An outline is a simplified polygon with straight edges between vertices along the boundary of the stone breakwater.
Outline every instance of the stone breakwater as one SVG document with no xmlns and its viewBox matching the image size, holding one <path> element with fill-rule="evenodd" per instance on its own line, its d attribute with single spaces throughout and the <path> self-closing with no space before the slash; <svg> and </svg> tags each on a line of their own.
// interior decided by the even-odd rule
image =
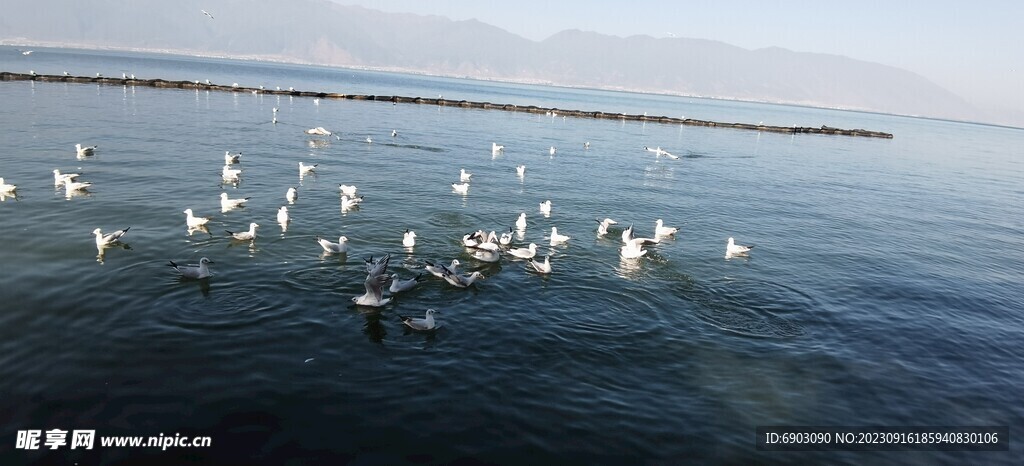
<svg viewBox="0 0 1024 466">
<path fill-rule="evenodd" d="M 209 90 L 214 91 L 237 92 L 329 99 L 366 100 L 400 103 L 423 104 L 467 108 L 488 109 L 543 114 L 568 117 L 639 121 L 666 124 L 728 128 L 792 134 L 817 134 L 887 138 L 893 138 L 892 133 L 855 129 L 843 129 L 826 126 L 816 127 L 789 127 L 741 123 L 726 123 L 695 119 L 575 110 L 460 100 L 384 95 L 369 95 L 349 94 L 243 87 L 235 85 L 224 85 L 193 81 L 170 81 L 159 79 L 132 79 L 105 77 L 89 77 L 1 72 L 0 77 L 1 81 L 20 81 L 27 80 L 45 82 L 88 83 L 127 86 L 146 86 L 160 88 Z"/>
</svg>

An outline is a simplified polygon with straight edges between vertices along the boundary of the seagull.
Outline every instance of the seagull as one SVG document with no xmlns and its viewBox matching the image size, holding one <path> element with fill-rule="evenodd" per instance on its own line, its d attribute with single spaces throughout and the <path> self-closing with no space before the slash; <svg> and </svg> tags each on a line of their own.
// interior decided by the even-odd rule
<svg viewBox="0 0 1024 466">
<path fill-rule="evenodd" d="M 607 234 L 607 230 L 610 225 L 619 223 L 609 218 L 605 218 L 604 220 L 596 220 L 599 224 L 597 232 L 597 236 L 603 236 Z"/>
<path fill-rule="evenodd" d="M 319 98 L 315 98 L 313 101 L 314 105 L 318 106 L 320 103 L 320 102 Z"/>
<path fill-rule="evenodd" d="M 643 238 L 630 240 L 630 241 L 620 248 L 620 253 L 624 258 L 633 259 L 641 257 L 647 253 L 647 250 L 642 249 L 643 242 Z"/>
<path fill-rule="evenodd" d="M 473 257 L 478 260 L 489 263 L 495 263 L 500 261 L 500 253 L 494 250 L 484 249 L 478 249 L 473 252 Z M 494 244 L 492 243 L 486 243 L 489 244 Z"/>
<path fill-rule="evenodd" d="M 654 152 L 658 156 L 666 156 L 672 159 L 678 159 L 679 157 L 672 154 L 664 150 L 659 147 L 652 149 L 647 146 L 644 146 L 644 149 L 650 152 Z"/>
<path fill-rule="evenodd" d="M 364 285 L 366 292 L 363 296 L 352 297 L 352 301 L 357 305 L 376 307 L 380 307 L 389 303 L 393 298 L 383 298 L 383 287 L 393 278 L 385 273 L 390 259 L 390 254 L 386 254 L 382 258 L 372 265 L 372 267 L 368 272 Z"/>
<path fill-rule="evenodd" d="M 211 20 L 214 19 L 213 15 L 202 9 L 201 10 L 202 14 L 209 17 Z"/>
<path fill-rule="evenodd" d="M 496 155 L 504 150 L 504 146 L 503 145 L 499 145 L 493 142 L 492 143 L 492 155 Z"/>
<path fill-rule="evenodd" d="M 416 233 L 407 229 L 404 233 L 403 243 L 402 243 L 404 247 L 410 248 L 415 246 Z"/>
<path fill-rule="evenodd" d="M 454 192 L 465 195 L 468 194 L 469 184 L 467 183 L 451 183 Z"/>
<path fill-rule="evenodd" d="M 510 226 L 508 233 L 502 233 L 499 239 L 499 244 L 503 246 L 507 246 L 511 243 L 512 239 L 512 234 L 513 230 Z"/>
<path fill-rule="evenodd" d="M 534 243 L 530 243 L 529 247 L 523 248 L 517 248 L 511 249 L 507 252 L 512 255 L 518 258 L 525 259 L 532 259 L 536 255 L 537 245 Z"/>
<path fill-rule="evenodd" d="M 635 239 L 640 240 L 642 245 L 656 244 L 660 243 L 660 238 L 634 238 L 633 230 L 633 226 L 631 223 L 630 226 L 623 231 L 622 236 L 622 242 L 627 245 Z"/>
<path fill-rule="evenodd" d="M 127 228 L 104 235 L 99 227 L 92 231 L 94 233 L 97 248 L 101 249 L 119 242 L 120 238 L 132 227 L 127 227 Z"/>
<path fill-rule="evenodd" d="M 286 199 L 290 204 L 294 204 L 294 203 L 297 199 L 297 190 L 295 187 L 291 187 L 287 190 L 286 195 Z"/>
<path fill-rule="evenodd" d="M 196 229 L 204 227 L 212 219 L 209 217 L 198 217 L 194 216 L 192 209 L 188 208 L 182 212 L 186 214 L 186 223 L 188 228 L 192 229 Z"/>
<path fill-rule="evenodd" d="M 242 207 L 244 203 L 248 201 L 250 197 L 239 199 L 229 199 L 227 192 L 222 192 L 220 196 L 220 200 L 221 204 L 222 212 L 226 212 L 230 210 L 235 208 Z"/>
<path fill-rule="evenodd" d="M 238 169 L 231 169 L 229 165 L 225 165 L 222 169 L 222 179 L 225 181 L 238 181 L 242 170 Z"/>
<path fill-rule="evenodd" d="M 80 144 L 76 144 L 77 156 L 81 157 L 93 155 L 94 151 L 98 148 L 98 145 L 84 147 Z"/>
<path fill-rule="evenodd" d="M 755 246 L 749 246 L 737 245 L 732 237 L 728 238 L 726 253 L 727 256 L 741 255 L 745 255 Z"/>
<path fill-rule="evenodd" d="M 391 274 L 392 281 L 389 290 L 392 294 L 408 291 L 414 288 L 420 280 L 421 282 L 422 274 L 418 274 L 416 277 L 406 280 L 400 280 L 399 275 L 396 273 Z"/>
<path fill-rule="evenodd" d="M 361 203 L 365 196 L 351 197 L 342 194 L 341 199 L 341 209 L 344 211 L 350 210 L 355 208 Z"/>
<path fill-rule="evenodd" d="M 531 259 L 530 263 L 534 269 L 536 271 L 543 274 L 550 274 L 552 270 L 549 260 L 549 256 L 545 256 L 543 263 L 537 261 L 533 259 Z"/>
<path fill-rule="evenodd" d="M 372 144 L 373 141 L 372 141 L 371 137 L 367 136 L 365 140 L 366 143 L 371 144 Z"/>
<path fill-rule="evenodd" d="M 678 231 L 678 227 L 665 227 L 662 219 L 657 219 L 656 224 L 655 232 L 655 236 L 671 236 L 675 235 Z"/>
<path fill-rule="evenodd" d="M 525 173 L 526 166 L 524 165 L 518 165 L 516 168 L 517 174 L 520 178 L 524 177 Z"/>
<path fill-rule="evenodd" d="M 230 151 L 225 151 L 225 165 L 235 164 L 240 162 L 240 158 L 242 154 L 241 152 L 235 154 L 231 154 Z"/>
<path fill-rule="evenodd" d="M 338 243 L 333 243 L 318 236 L 316 236 L 317 241 L 326 253 L 347 253 L 348 249 L 348 245 L 347 244 L 348 238 L 344 236 L 339 237 Z"/>
<path fill-rule="evenodd" d="M 67 71 L 63 71 L 63 75 L 66 76 L 70 76 L 70 73 Z"/>
<path fill-rule="evenodd" d="M 545 216 L 546 217 L 550 216 L 551 210 L 551 200 L 547 200 L 539 204 L 540 212 L 544 214 Z"/>
<path fill-rule="evenodd" d="M 22 55 L 23 55 L 27 56 L 33 53 L 35 51 L 29 50 L 25 50 L 27 51 L 21 51 Z"/>
<path fill-rule="evenodd" d="M 553 146 L 551 146 L 549 150 L 549 154 L 552 156 L 554 156 L 556 152 L 556 148 Z"/>
<path fill-rule="evenodd" d="M 588 150 L 590 146 L 590 142 L 588 141 L 586 142 L 584 142 L 583 147 L 586 151 L 587 148 Z"/>
<path fill-rule="evenodd" d="M 391 135 L 392 137 L 396 137 L 398 134 L 397 130 L 394 130 L 393 128 Z"/>
<path fill-rule="evenodd" d="M 300 161 L 298 163 L 300 176 L 307 174 L 313 173 L 318 164 L 307 165 Z"/>
<path fill-rule="evenodd" d="M 357 187 L 348 185 L 339 185 L 339 188 L 342 194 L 350 197 L 354 197 L 356 193 Z"/>
<path fill-rule="evenodd" d="M 460 182 L 469 182 L 472 175 L 472 174 L 468 172 L 464 169 L 460 169 Z"/>
<path fill-rule="evenodd" d="M 487 279 L 484 275 L 477 271 L 465 276 L 459 275 L 453 272 L 449 271 L 443 274 L 442 278 L 450 284 L 459 288 L 466 288 L 472 285 L 477 280 Z"/>
<path fill-rule="evenodd" d="M 306 130 L 306 133 L 312 135 L 324 135 L 329 136 L 333 133 L 329 131 L 322 127 L 317 127 Z M 276 116 L 276 110 L 275 113 Z"/>
<path fill-rule="evenodd" d="M 525 231 L 527 227 L 526 215 L 525 213 L 521 213 L 516 222 L 516 228 L 521 231 Z"/>
<path fill-rule="evenodd" d="M 80 182 L 71 180 L 67 180 L 64 185 L 65 187 L 66 195 L 69 196 L 74 192 L 83 190 L 91 186 L 91 183 L 87 182 Z M 2 178 L 0 178 L 0 183 L 2 183 Z"/>
<path fill-rule="evenodd" d="M 16 185 L 8 184 L 4 181 L 4 178 L 0 177 L 0 192 L 7 193 L 12 193 L 16 190 L 17 186 Z"/>
<path fill-rule="evenodd" d="M 403 316 L 399 316 L 399 317 L 405 325 L 416 331 L 429 331 L 434 330 L 439 327 L 434 320 L 434 314 L 439 312 L 433 309 L 427 309 L 424 318 L 418 318 Z"/>
<path fill-rule="evenodd" d="M 277 214 L 277 221 L 284 229 L 288 223 L 289 223 L 290 219 L 288 211 L 287 206 L 281 206 Z"/>
<path fill-rule="evenodd" d="M 74 173 L 64 174 L 60 173 L 59 169 L 53 169 L 54 179 L 54 186 L 57 187 L 64 185 L 66 181 L 71 181 L 82 175 L 79 173 Z"/>
<path fill-rule="evenodd" d="M 445 273 L 457 273 L 458 268 L 461 264 L 457 259 L 453 259 L 449 267 L 442 264 L 435 264 L 429 261 L 425 261 L 427 265 L 426 265 L 425 269 L 433 275 L 442 279 Z"/>
<path fill-rule="evenodd" d="M 249 224 L 249 230 L 244 232 L 233 232 L 225 230 L 233 239 L 241 241 L 254 241 L 256 237 L 256 229 L 259 225 L 254 222 Z"/>
<path fill-rule="evenodd" d="M 205 257 L 200 258 L 199 265 L 179 265 L 173 261 L 169 261 L 169 265 L 179 272 L 183 278 L 192 279 L 202 279 L 207 278 L 212 275 L 207 265 L 214 263 Z"/>
<path fill-rule="evenodd" d="M 568 241 L 571 237 L 564 235 L 559 234 L 556 227 L 552 227 L 550 237 L 550 245 L 555 246 L 556 244 Z"/>
</svg>

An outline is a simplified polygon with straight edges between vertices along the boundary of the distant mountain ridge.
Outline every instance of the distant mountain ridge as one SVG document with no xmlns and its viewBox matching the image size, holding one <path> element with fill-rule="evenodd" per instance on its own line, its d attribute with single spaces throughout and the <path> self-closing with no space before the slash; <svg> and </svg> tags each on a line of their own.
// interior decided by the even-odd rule
<svg viewBox="0 0 1024 466">
<path fill-rule="evenodd" d="M 41 0 L 16 2 L 4 7 L 5 13 L 0 19 L 0 40 L 73 43 L 88 46 L 187 51 L 203 54 L 232 55 L 340 66 L 354 66 L 502 80 L 544 82 L 559 85 L 630 90 L 862 110 L 963 120 L 977 118 L 980 113 L 963 99 L 916 74 L 901 69 L 840 56 L 797 52 L 779 48 L 749 50 L 716 41 L 683 38 L 619 37 L 575 30 L 562 31 L 538 43 L 475 20 L 453 21 L 443 17 L 388 13 L 321 0 L 185 0 L 179 1 Z M 201 14 L 201 8 L 215 15 L 213 20 Z"/>
</svg>

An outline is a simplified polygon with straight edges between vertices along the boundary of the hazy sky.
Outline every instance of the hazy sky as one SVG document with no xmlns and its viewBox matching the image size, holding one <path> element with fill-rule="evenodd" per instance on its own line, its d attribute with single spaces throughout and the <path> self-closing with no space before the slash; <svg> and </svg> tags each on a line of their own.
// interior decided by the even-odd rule
<svg viewBox="0 0 1024 466">
<path fill-rule="evenodd" d="M 684 37 L 716 40 L 749 49 L 777 46 L 796 51 L 834 54 L 890 65 L 918 73 L 979 106 L 1022 112 L 1024 108 L 1024 2 L 1011 0 L 978 2 L 875 0 L 831 1 L 733 0 L 697 1 L 663 0 L 567 0 L 551 1 L 523 0 L 499 2 L 472 0 L 333 0 L 341 4 L 358 5 L 382 11 L 440 15 L 456 20 L 476 19 L 538 42 L 564 29 L 578 29 L 620 36 L 644 34 L 656 37 Z"/>
</svg>

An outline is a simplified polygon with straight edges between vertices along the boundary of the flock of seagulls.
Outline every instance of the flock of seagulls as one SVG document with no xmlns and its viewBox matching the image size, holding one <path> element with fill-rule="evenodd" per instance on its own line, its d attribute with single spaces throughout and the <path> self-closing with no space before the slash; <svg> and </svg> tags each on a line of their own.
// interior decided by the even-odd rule
<svg viewBox="0 0 1024 466">
<path fill-rule="evenodd" d="M 518 231 L 520 240 L 524 239 L 527 226 L 527 212 L 521 212 L 511 228 L 499 235 L 494 231 L 487 232 L 480 230 L 462 236 L 462 243 L 474 260 L 487 264 L 499 263 L 506 256 L 527 262 L 527 270 L 546 276 L 553 273 L 551 254 L 538 258 L 538 245 L 534 242 L 518 247 L 513 246 L 514 231 Z M 363 282 L 364 293 L 350 299 L 357 306 L 380 308 L 393 302 L 395 295 L 415 289 L 424 280 L 424 273 L 403 280 L 397 273 L 388 273 L 391 256 L 386 254 L 375 260 L 371 257 L 365 261 L 367 275 Z M 649 252 L 644 248 L 658 245 L 663 239 L 676 237 L 680 228 L 665 225 L 662 219 L 656 219 L 653 238 L 635 237 L 632 223 L 621 232 L 622 245 L 618 250 L 623 259 L 640 259 Z M 423 268 L 428 276 L 438 277 L 454 288 L 468 288 L 487 278 L 481 271 L 462 272 L 459 259 L 452 259 L 448 265 L 424 260 Z M 197 264 L 183 265 L 170 260 L 168 264 L 184 279 L 203 280 L 213 276 L 209 266 L 213 261 L 203 256 Z M 242 179 L 241 152 L 225 151 L 221 177 L 225 183 L 237 183 Z M 81 173 L 63 173 L 54 168 L 54 187 L 63 186 L 68 194 L 86 189 L 92 184 L 79 180 Z M 431 331 L 440 327 L 433 316 L 440 312 L 429 308 L 423 318 L 399 316 L 403 324 L 415 331 Z M 102 256 L 104 249 L 119 245 L 131 227 L 104 234 L 100 228 L 93 230 L 96 246 Z M 365 196 L 357 195 L 358 188 L 353 185 L 339 184 L 341 212 L 358 208 Z M 336 243 L 316 235 L 316 242 L 326 254 L 346 254 L 350 251 L 348 238 L 341 235 Z M 183 210 L 189 234 L 197 230 L 206 231 L 212 217 L 198 216 L 190 207 Z M 255 242 L 259 225 L 254 220 L 245 231 L 224 230 L 232 241 Z M 463 168 L 459 172 L 459 181 L 451 183 L 452 191 L 467 196 L 474 175 Z M 244 206 L 250 197 L 231 199 L 227 192 L 220 192 L 221 212 L 225 213 Z M 737 245 L 731 236 L 726 244 L 726 258 L 747 255 L 754 246 Z M 564 245 L 573 239 L 552 226 L 547 239 L 550 246 Z M 611 227 L 620 223 L 610 218 L 596 219 L 598 238 L 607 235 Z M 403 233 L 402 246 L 409 252 L 416 246 L 417 233 L 407 228 Z M 276 219 L 284 232 L 291 220 L 288 205 L 278 208 Z M 76 154 L 80 160 L 94 155 L 99 147 L 75 144 Z M 314 175 L 319 164 L 308 164 L 298 161 L 299 176 Z M 0 195 L 16 195 L 17 187 L 0 178 Z M 548 199 L 539 203 L 539 211 L 546 219 L 552 216 L 552 201 Z M 320 126 L 305 130 L 306 135 L 331 136 L 332 132 Z M 653 148 L 644 146 L 646 151 L 674 159 L 680 158 L 659 147 Z M 289 205 L 298 201 L 298 190 L 291 186 L 284 196 Z M 505 149 L 504 145 L 491 143 L 492 156 L 501 155 Z M 521 180 L 525 175 L 526 165 L 517 165 L 516 174 Z M 556 155 L 557 149 L 552 145 L 548 151 L 551 156 Z M 591 144 L 585 141 L 583 148 L 588 150 Z M 397 137 L 397 130 L 391 130 L 392 137 Z M 274 108 L 274 123 L 278 109 Z M 373 143 L 369 135 L 365 142 Z M 214 17 L 203 10 L 205 16 Z"/>
</svg>

